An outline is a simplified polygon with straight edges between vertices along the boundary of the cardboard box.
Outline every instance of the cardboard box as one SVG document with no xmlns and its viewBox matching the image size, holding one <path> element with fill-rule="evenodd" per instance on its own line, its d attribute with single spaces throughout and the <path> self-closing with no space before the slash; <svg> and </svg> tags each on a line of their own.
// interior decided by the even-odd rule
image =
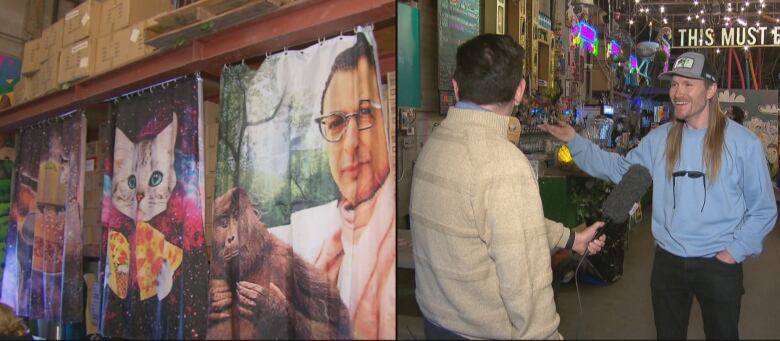
<svg viewBox="0 0 780 341">
<path fill-rule="evenodd" d="M 22 76 L 19 81 L 15 84 L 14 89 L 14 101 L 13 105 L 25 102 L 33 98 L 34 93 L 32 90 L 33 82 L 32 77 L 28 76 Z"/>
<path fill-rule="evenodd" d="M 153 47 L 145 45 L 144 40 L 145 22 L 140 22 L 108 35 L 98 38 L 97 43 L 97 60 L 95 68 L 95 74 L 99 74 L 142 58 L 150 54 L 154 51 Z"/>
<path fill-rule="evenodd" d="M 68 12 L 63 20 L 63 47 L 90 37 L 97 37 L 98 35 L 100 16 L 100 2 L 93 0 L 87 0 Z"/>
<path fill-rule="evenodd" d="M 101 17 L 98 32 L 99 36 L 104 36 L 137 23 L 161 13 L 171 11 L 173 8 L 170 0 L 104 0 L 101 4 Z"/>
<path fill-rule="evenodd" d="M 43 30 L 41 38 L 41 49 L 50 51 L 47 53 L 42 53 L 40 61 L 42 63 L 47 61 L 48 56 L 52 55 L 51 51 L 58 51 L 62 48 L 63 44 L 64 20 L 59 20 Z"/>
<path fill-rule="evenodd" d="M 83 233 L 83 245 L 100 245 L 101 233 L 102 228 L 100 215 L 101 209 L 92 207 L 89 208 L 85 207 L 83 210 L 84 212 Z"/>
<path fill-rule="evenodd" d="M 95 64 L 96 46 L 95 39 L 89 38 L 68 46 L 61 51 L 58 74 L 58 80 L 59 84 L 63 84 L 69 82 L 82 78 L 90 76 L 94 74 Z"/>
<path fill-rule="evenodd" d="M 37 79 L 39 83 L 36 94 L 36 98 L 56 91 L 60 90 L 60 84 L 58 80 L 58 74 L 60 54 L 60 50 L 54 50 L 46 54 L 49 56 L 44 63 L 40 64 L 40 69 L 38 73 Z"/>
<path fill-rule="evenodd" d="M 33 74 L 39 70 L 40 68 L 39 54 L 41 53 L 41 39 L 35 39 L 29 41 L 24 44 L 23 52 L 22 69 L 21 71 L 23 75 L 29 75 Z"/>
</svg>

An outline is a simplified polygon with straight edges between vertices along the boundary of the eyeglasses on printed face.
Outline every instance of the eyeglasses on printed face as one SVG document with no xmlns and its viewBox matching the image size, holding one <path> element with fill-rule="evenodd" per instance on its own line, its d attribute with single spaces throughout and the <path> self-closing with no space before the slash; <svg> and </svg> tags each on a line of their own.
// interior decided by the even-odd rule
<svg viewBox="0 0 780 341">
<path fill-rule="evenodd" d="M 673 179 L 673 208 L 677 209 L 676 208 L 676 178 L 678 177 L 687 176 L 688 178 L 695 179 L 702 178 L 702 182 L 704 190 L 704 201 L 701 208 L 700 212 L 703 212 L 704 205 L 706 204 L 706 177 L 704 173 L 697 171 L 677 171 L 672 173 Z"/>
<path fill-rule="evenodd" d="M 349 113 L 338 111 L 330 112 L 329 114 L 313 119 L 318 124 L 322 135 L 328 142 L 337 142 L 341 140 L 345 132 L 351 118 L 355 118 L 358 130 L 365 130 L 371 128 L 375 121 L 373 109 L 381 109 L 381 105 L 372 101 L 367 99 L 359 100 L 358 111 Z"/>
</svg>

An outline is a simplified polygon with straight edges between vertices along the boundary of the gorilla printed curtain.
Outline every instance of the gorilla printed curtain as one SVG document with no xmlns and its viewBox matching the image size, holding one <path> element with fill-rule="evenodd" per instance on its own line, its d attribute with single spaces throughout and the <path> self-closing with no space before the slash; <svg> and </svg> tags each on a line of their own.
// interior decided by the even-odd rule
<svg viewBox="0 0 780 341">
<path fill-rule="evenodd" d="M 85 122 L 83 115 L 79 113 L 45 122 L 25 129 L 21 132 L 13 179 L 13 191 L 7 240 L 6 265 L 3 276 L 2 302 L 14 308 L 19 316 L 61 322 L 79 322 L 83 319 L 82 262 L 82 207 L 84 170 Z"/>
<path fill-rule="evenodd" d="M 102 296 L 99 330 L 106 337 L 153 339 L 192 339 L 205 337 L 206 327 L 208 271 L 203 222 L 204 216 L 201 93 L 201 82 L 192 76 L 166 86 L 144 91 L 139 95 L 120 100 L 112 108 L 113 137 L 111 141 L 113 154 L 106 158 L 102 200 L 103 248 L 101 255 Z"/>
<path fill-rule="evenodd" d="M 375 39 L 371 28 L 358 27 L 353 35 L 324 40 L 300 51 L 287 51 L 269 56 L 257 71 L 243 64 L 224 68 L 222 73 L 220 99 L 220 117 L 211 270 L 208 337 L 225 339 L 272 338 L 328 339 L 343 338 L 391 339 L 395 337 L 395 183 L 389 162 L 387 114 L 384 110 Z"/>
</svg>

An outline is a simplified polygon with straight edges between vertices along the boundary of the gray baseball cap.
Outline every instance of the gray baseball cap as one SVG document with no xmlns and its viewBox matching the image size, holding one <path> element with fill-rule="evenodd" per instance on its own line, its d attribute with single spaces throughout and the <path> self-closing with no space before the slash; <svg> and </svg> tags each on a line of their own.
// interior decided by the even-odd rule
<svg viewBox="0 0 780 341">
<path fill-rule="evenodd" d="M 658 77 L 659 80 L 670 80 L 673 75 L 681 76 L 687 78 L 707 80 L 717 83 L 714 70 L 710 63 L 706 59 L 704 55 L 696 52 L 686 52 L 679 56 L 675 61 L 672 70 L 662 73 Z"/>
</svg>

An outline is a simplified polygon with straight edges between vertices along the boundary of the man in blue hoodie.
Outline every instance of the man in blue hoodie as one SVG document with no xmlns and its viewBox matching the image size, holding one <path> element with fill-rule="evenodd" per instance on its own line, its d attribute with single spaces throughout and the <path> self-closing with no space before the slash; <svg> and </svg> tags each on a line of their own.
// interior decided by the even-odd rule
<svg viewBox="0 0 780 341">
<path fill-rule="evenodd" d="M 670 81 L 669 95 L 674 107 L 674 119 L 653 130 L 626 157 L 604 151 L 575 132 L 569 124 L 539 126 L 567 144 L 577 165 L 590 175 L 617 183 L 632 164 L 640 164 L 649 169 L 653 177 L 652 231 L 655 238 L 656 248 L 651 278 L 651 292 L 658 339 L 686 339 L 693 296 L 700 302 L 706 339 L 737 339 L 741 300 L 744 293 L 742 263 L 747 257 L 761 254 L 763 240 L 776 224 L 777 212 L 772 185 L 761 142 L 750 130 L 726 118 L 719 105 L 715 71 L 702 54 L 688 51 L 676 59 L 673 69 L 660 75 L 658 79 Z"/>
</svg>

